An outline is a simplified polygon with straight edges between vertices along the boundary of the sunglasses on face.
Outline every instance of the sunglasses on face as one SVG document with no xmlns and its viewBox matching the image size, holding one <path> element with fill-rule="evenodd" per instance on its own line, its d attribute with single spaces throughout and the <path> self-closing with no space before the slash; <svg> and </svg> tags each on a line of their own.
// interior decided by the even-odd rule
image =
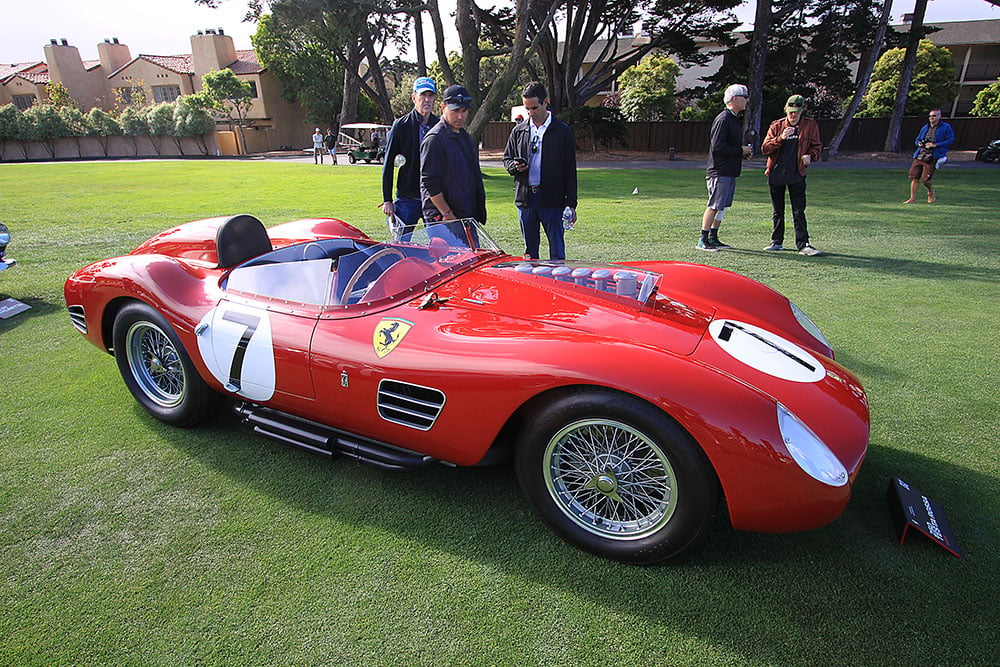
<svg viewBox="0 0 1000 667">
<path fill-rule="evenodd" d="M 453 95 L 455 96 L 446 97 L 443 101 L 447 104 L 469 105 L 472 99 L 470 96 L 460 95 Z"/>
</svg>

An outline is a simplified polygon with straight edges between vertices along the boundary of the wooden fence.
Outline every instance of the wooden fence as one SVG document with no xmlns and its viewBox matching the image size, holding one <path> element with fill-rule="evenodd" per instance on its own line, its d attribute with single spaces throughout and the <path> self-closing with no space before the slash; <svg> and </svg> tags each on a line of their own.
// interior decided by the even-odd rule
<svg viewBox="0 0 1000 667">
<path fill-rule="evenodd" d="M 678 152 L 707 152 L 711 122 L 699 121 L 695 122 L 638 122 L 626 123 L 629 134 L 628 150 L 655 152 L 667 152 L 672 148 Z M 974 150 L 1000 137 L 1000 117 L 978 118 L 965 117 L 946 120 L 954 129 L 957 138 L 952 150 Z M 883 151 L 889 118 L 854 118 L 839 150 L 848 152 Z M 512 122 L 492 122 L 487 127 L 482 138 L 483 148 L 487 150 L 502 150 L 514 125 Z M 904 153 L 909 151 L 918 132 L 927 119 L 921 117 L 906 117 L 903 123 L 901 134 L 901 144 Z M 833 119 L 819 119 L 821 139 L 827 144 L 831 139 L 840 121 Z M 590 148 L 581 144 L 580 148 L 584 150 Z"/>
</svg>

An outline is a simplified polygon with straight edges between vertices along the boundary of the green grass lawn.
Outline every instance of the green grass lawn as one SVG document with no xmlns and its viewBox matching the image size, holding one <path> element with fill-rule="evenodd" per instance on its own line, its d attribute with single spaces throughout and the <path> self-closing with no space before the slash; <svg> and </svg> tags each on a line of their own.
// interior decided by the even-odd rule
<svg viewBox="0 0 1000 667">
<path fill-rule="evenodd" d="M 817 170 L 808 178 L 811 241 L 828 255 L 818 258 L 760 251 L 770 238 L 770 208 L 764 176 L 756 169 L 743 173 L 720 236 L 736 250 L 711 254 L 694 249 L 706 197 L 703 170 L 580 170 L 579 223 L 566 239 L 570 257 L 593 259 L 676 259 L 708 263 L 749 275 L 787 294 L 812 316 L 868 390 L 872 416 L 871 447 L 846 513 L 828 528 L 794 535 L 761 535 L 732 531 L 723 515 L 700 550 L 671 564 L 641 569 L 604 561 L 567 546 L 541 524 L 521 496 L 512 469 L 431 469 L 398 475 L 319 457 L 254 436 L 228 412 L 201 429 L 183 432 L 160 424 L 143 412 L 127 392 L 111 359 L 86 343 L 70 324 L 62 297 L 63 280 L 83 264 L 125 253 L 146 237 L 180 222 L 223 214 L 252 213 L 269 225 L 302 217 L 334 215 L 384 239 L 378 168 L 271 162 L 155 161 L 145 162 L 0 165 L 0 220 L 12 228 L 18 267 L 0 274 L 0 299 L 11 295 L 32 308 L 0 324 L 0 665 L 676 665 L 880 665 L 995 664 L 1000 564 L 1000 380 L 1000 254 L 998 169 L 943 170 L 937 204 L 902 206 L 909 184 L 900 170 Z M 967 557 L 959 559 L 917 536 L 897 544 L 884 494 L 895 473 L 943 505 Z M 488 169 L 489 232 L 513 252 L 521 248 L 508 175 Z"/>
</svg>

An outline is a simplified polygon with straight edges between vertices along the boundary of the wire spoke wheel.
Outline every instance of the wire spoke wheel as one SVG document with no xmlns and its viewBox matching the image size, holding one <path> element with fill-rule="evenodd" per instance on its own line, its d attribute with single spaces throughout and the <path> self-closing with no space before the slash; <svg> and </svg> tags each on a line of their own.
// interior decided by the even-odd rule
<svg viewBox="0 0 1000 667">
<path fill-rule="evenodd" d="M 676 474 L 662 449 L 646 435 L 624 423 L 603 419 L 575 421 L 552 436 L 545 451 L 545 482 L 552 497 L 566 515 L 584 530 L 603 537 L 618 540 L 638 539 L 654 533 L 669 521 L 674 512 L 677 483 Z"/>
<path fill-rule="evenodd" d="M 126 352 L 130 369 L 141 390 L 152 401 L 163 408 L 170 408 L 178 405 L 184 400 L 187 389 L 185 370 L 178 351 L 164 331 L 151 322 L 141 321 L 136 323 L 126 332 Z"/>
</svg>

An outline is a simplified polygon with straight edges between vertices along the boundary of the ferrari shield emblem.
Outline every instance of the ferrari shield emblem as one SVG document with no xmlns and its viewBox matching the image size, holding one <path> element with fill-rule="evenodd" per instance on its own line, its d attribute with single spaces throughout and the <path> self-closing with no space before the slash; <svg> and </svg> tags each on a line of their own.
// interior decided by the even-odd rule
<svg viewBox="0 0 1000 667">
<path fill-rule="evenodd" d="M 373 336 L 373 346 L 376 353 L 379 358 L 383 358 L 393 351 L 402 340 L 411 328 L 413 323 L 402 319 L 394 318 L 385 318 L 379 322 L 375 329 Z"/>
</svg>

